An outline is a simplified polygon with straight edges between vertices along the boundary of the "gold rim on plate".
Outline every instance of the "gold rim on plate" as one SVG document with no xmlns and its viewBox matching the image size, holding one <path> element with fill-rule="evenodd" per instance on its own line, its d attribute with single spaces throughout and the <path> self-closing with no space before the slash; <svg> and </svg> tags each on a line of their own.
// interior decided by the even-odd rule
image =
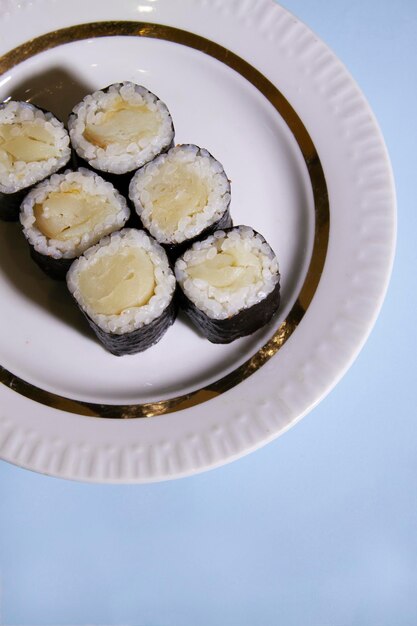
<svg viewBox="0 0 417 626">
<path fill-rule="evenodd" d="M 107 21 L 81 24 L 65 28 L 34 38 L 0 57 L 0 74 L 8 71 L 20 63 L 37 54 L 67 43 L 91 38 L 121 36 L 134 36 L 161 39 L 190 47 L 215 58 L 239 73 L 262 93 L 285 121 L 295 138 L 306 164 L 313 192 L 315 217 L 314 241 L 312 255 L 305 279 L 294 305 L 285 319 L 267 342 L 252 356 L 232 372 L 209 385 L 189 393 L 165 400 L 141 404 L 123 405 L 95 404 L 67 398 L 44 390 L 27 382 L 0 366 L 0 381 L 11 389 L 28 398 L 53 408 L 85 416 L 122 419 L 148 417 L 170 413 L 192 407 L 216 397 L 240 383 L 256 371 L 278 351 L 298 326 L 312 301 L 321 277 L 326 257 L 329 237 L 330 215 L 327 187 L 323 170 L 317 151 L 303 123 L 293 108 L 276 86 L 245 60 L 215 42 L 190 32 L 165 25 L 131 21 Z"/>
</svg>

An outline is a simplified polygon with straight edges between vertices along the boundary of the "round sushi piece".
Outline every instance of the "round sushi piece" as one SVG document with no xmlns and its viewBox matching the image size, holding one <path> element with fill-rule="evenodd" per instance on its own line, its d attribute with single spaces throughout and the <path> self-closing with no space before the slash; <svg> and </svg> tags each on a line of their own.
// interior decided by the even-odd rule
<svg viewBox="0 0 417 626">
<path fill-rule="evenodd" d="M 77 171 L 67 171 L 62 174 L 56 174 L 34 187 L 24 199 L 21 206 L 20 217 L 24 235 L 29 243 L 32 258 L 50 276 L 57 279 L 64 278 L 73 260 L 106 235 L 123 228 L 130 215 L 125 198 L 108 182 L 90 170 L 81 168 Z"/>
<path fill-rule="evenodd" d="M 191 144 L 183 144 L 170 149 L 136 172 L 130 184 L 129 196 L 144 227 L 175 258 L 197 239 L 207 236 L 216 230 L 232 226 L 229 208 L 231 198 L 229 181 L 222 166 L 207 150 Z"/>
<path fill-rule="evenodd" d="M 193 244 L 177 261 L 175 265 L 176 278 L 181 289 L 180 293 L 181 303 L 187 314 L 204 335 L 213 343 L 228 343 L 240 337 L 251 334 L 269 322 L 278 311 L 280 300 L 280 277 L 277 259 L 272 249 L 262 236 L 251 228 L 246 226 L 238 226 L 230 229 L 218 231 L 204 240 Z"/>
<path fill-rule="evenodd" d="M 9 101 L 0 105 L 0 218 L 9 221 L 14 221 L 18 220 L 20 203 L 30 187 L 66 166 L 71 159 L 71 152 L 69 136 L 62 123 L 54 115 L 26 102 L 14 101 Z"/>
<path fill-rule="evenodd" d="M 122 190 L 125 191 L 132 172 L 165 151 L 173 144 L 174 128 L 168 108 L 157 96 L 142 86 L 130 82 L 114 83 L 87 96 L 75 106 L 69 118 L 68 125 L 72 144 L 79 158 Z"/>
<path fill-rule="evenodd" d="M 177 310 L 175 296 L 176 282 L 165 251 L 157 242 L 143 231 L 126 228 L 103 239 L 96 245 L 90 248 L 78 259 L 73 263 L 67 275 L 67 286 L 97 336 L 107 350 L 116 355 L 132 354 L 146 350 L 159 341 L 175 319 Z"/>
</svg>

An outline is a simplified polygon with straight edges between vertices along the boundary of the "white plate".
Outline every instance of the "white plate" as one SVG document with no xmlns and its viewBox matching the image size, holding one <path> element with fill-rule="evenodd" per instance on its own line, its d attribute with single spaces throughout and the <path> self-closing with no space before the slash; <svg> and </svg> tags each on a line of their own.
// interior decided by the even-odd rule
<svg viewBox="0 0 417 626">
<path fill-rule="evenodd" d="M 340 62 L 310 30 L 274 2 L 163 0 L 111 2 L 74 0 L 59 7 L 51 0 L 15 3 L 1 2 L 0 98 L 28 99 L 64 117 L 87 92 L 121 80 L 132 80 L 146 86 L 168 104 L 174 120 L 177 142 L 191 142 L 207 148 L 222 162 L 232 182 L 232 214 L 235 224 L 246 223 L 262 233 L 277 252 L 282 278 L 282 305 L 277 321 L 250 337 L 226 346 L 215 346 L 201 338 L 181 316 L 156 347 L 140 355 L 118 358 L 106 353 L 90 333 L 62 285 L 49 281 L 31 262 L 17 225 L 0 223 L 0 376 L 0 455 L 5 459 L 40 472 L 81 480 L 135 482 L 173 478 L 208 469 L 239 457 L 275 438 L 308 412 L 333 387 L 353 361 L 371 329 L 385 294 L 393 258 L 395 235 L 395 195 L 390 165 L 382 138 L 366 101 Z"/>
</svg>

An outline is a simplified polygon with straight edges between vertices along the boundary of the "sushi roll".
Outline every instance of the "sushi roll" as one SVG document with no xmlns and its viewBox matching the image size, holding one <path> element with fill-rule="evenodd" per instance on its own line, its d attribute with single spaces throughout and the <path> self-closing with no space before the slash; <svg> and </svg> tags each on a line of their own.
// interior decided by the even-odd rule
<svg viewBox="0 0 417 626">
<path fill-rule="evenodd" d="M 177 261 L 175 265 L 176 278 L 180 287 L 180 297 L 183 308 L 194 323 L 212 343 L 228 343 L 238 338 L 251 334 L 269 322 L 278 311 L 280 300 L 280 277 L 277 259 L 272 249 L 262 236 L 251 228 L 246 226 L 238 226 L 233 228 L 216 232 L 203 241 L 194 243 Z"/>
<path fill-rule="evenodd" d="M 56 174 L 34 187 L 24 199 L 21 206 L 20 217 L 24 235 L 28 241 L 32 258 L 50 276 L 57 279 L 64 278 L 73 260 L 103 237 L 122 228 L 128 220 L 130 213 L 125 199 L 112 185 L 90 170 L 82 168 L 77 171 L 68 171 L 62 174 Z"/>
<path fill-rule="evenodd" d="M 160 243 L 166 248 L 169 255 L 174 259 L 198 238 L 203 238 L 218 229 L 231 227 L 232 223 L 229 211 L 230 199 L 230 183 L 221 164 L 206 150 L 190 144 L 173 147 L 165 154 L 161 155 L 135 173 L 130 185 L 129 196 L 144 228 Z"/>
<path fill-rule="evenodd" d="M 168 108 L 158 97 L 142 86 L 129 82 L 113 84 L 86 96 L 80 103 L 75 106 L 69 118 L 68 125 L 72 144 L 76 152 L 81 164 L 89 166 L 111 182 L 124 193 L 134 171 L 166 150 L 173 144 L 174 128 Z"/>
<path fill-rule="evenodd" d="M 30 188 L 34 185 L 67 165 L 71 157 L 70 141 L 69 136 L 62 123 L 52 113 L 44 111 L 30 103 L 17 101 L 9 101 L 0 105 L 0 218 L 7 221 L 18 221 L 20 203 Z"/>
<path fill-rule="evenodd" d="M 143 231 L 126 228 L 101 240 L 97 245 L 90 248 L 78 259 L 73 263 L 67 275 L 67 283 L 69 290 L 97 336 L 107 350 L 116 355 L 133 354 L 147 349 L 159 341 L 175 319 L 177 310 L 175 295 L 176 287 L 175 278 L 164 249 Z"/>
</svg>

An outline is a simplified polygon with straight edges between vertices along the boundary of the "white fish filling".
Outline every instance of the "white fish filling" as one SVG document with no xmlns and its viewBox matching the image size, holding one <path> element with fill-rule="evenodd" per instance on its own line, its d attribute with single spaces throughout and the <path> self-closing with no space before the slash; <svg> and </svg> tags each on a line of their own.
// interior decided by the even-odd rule
<svg viewBox="0 0 417 626">
<path fill-rule="evenodd" d="M 130 332 L 150 323 L 161 315 L 172 300 L 176 284 L 174 275 L 170 268 L 167 256 L 163 248 L 143 231 L 132 229 L 125 229 L 101 240 L 97 245 L 90 248 L 78 259 L 73 263 L 67 275 L 68 287 L 80 306 L 97 325 L 107 332 L 118 334 Z"/>
<path fill-rule="evenodd" d="M 146 229 L 161 243 L 180 243 L 196 236 L 221 218 L 230 203 L 230 185 L 222 166 L 205 150 L 192 145 L 185 145 L 173 148 L 150 163 L 137 172 L 131 182 L 129 195 Z"/>
<path fill-rule="evenodd" d="M 37 252 L 56 258 L 73 258 L 78 256 L 104 236 L 122 228 L 129 217 L 129 210 L 125 199 L 115 190 L 113 186 L 91 171 L 82 168 L 75 172 L 69 171 L 61 175 L 56 174 L 39 184 L 27 195 L 22 204 L 20 218 L 26 238 L 34 247 Z"/>
<path fill-rule="evenodd" d="M 78 154 L 95 168 L 103 171 L 120 174 L 139 168 L 157 155 L 171 144 L 174 136 L 171 117 L 166 105 L 144 87 L 126 82 L 113 85 L 105 92 L 100 90 L 86 96 L 74 109 L 68 123 L 71 139 Z"/>
<path fill-rule="evenodd" d="M 0 107 L 0 191 L 4 193 L 11 193 L 32 185 L 64 166 L 68 162 L 70 155 L 69 137 L 62 123 L 50 113 L 46 113 L 27 103 L 11 101 Z"/>
<path fill-rule="evenodd" d="M 196 306 L 213 319 L 226 319 L 237 314 L 240 310 L 254 306 L 272 292 L 279 279 L 279 270 L 276 256 L 268 244 L 250 228 L 242 226 L 228 232 L 218 231 L 204 241 L 196 243 L 177 260 L 175 267 L 176 278 L 186 295 Z"/>
<path fill-rule="evenodd" d="M 103 255 L 79 272 L 79 288 L 85 303 L 90 309 L 94 309 L 98 314 L 111 315 L 120 315 L 127 310 L 146 305 L 154 294 L 155 282 L 154 267 L 148 253 L 143 249 L 126 246 L 113 255 Z"/>
</svg>

